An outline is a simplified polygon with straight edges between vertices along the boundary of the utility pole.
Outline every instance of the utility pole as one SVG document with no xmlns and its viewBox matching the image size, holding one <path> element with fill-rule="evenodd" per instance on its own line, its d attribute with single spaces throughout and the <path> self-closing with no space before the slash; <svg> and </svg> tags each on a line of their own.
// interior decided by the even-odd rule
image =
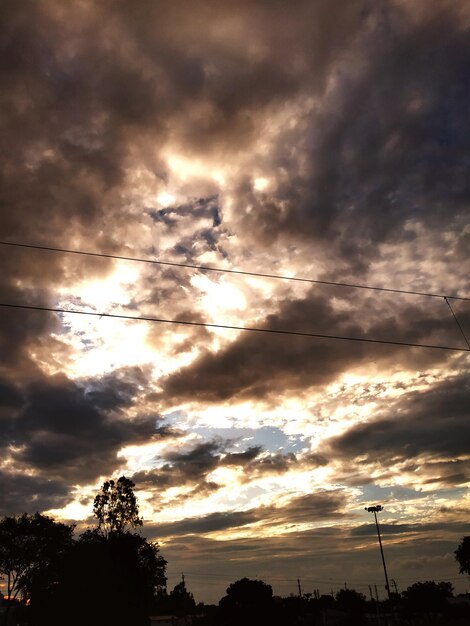
<svg viewBox="0 0 470 626">
<path fill-rule="evenodd" d="M 377 517 L 377 513 L 382 511 L 383 507 L 380 505 L 376 505 L 374 506 L 367 507 L 364 509 L 368 512 L 372 512 L 374 515 L 377 531 L 379 542 L 380 549 L 384 572 L 385 577 L 386 585 L 385 585 L 389 599 L 391 599 L 390 587 L 389 584 L 386 566 L 382 544 L 379 526 Z"/>
<path fill-rule="evenodd" d="M 183 613 L 184 625 L 188 624 L 187 610 L 186 603 L 184 595 L 183 596 Z M 181 582 L 183 591 L 183 595 L 185 591 L 186 592 L 185 580 L 185 576 L 183 572 L 181 575 Z"/>
<path fill-rule="evenodd" d="M 298 587 L 299 597 L 302 598 L 302 592 L 301 583 L 299 578 L 297 578 Z"/>
<path fill-rule="evenodd" d="M 375 596 L 377 604 L 379 603 L 379 601 L 377 585 L 374 585 L 375 592 Z"/>
<path fill-rule="evenodd" d="M 378 626 L 382 626 L 381 623 L 379 608 L 378 601 L 374 599 L 371 585 L 368 585 L 371 602 L 375 607 L 377 620 L 377 624 Z M 375 589 L 377 591 L 376 586 Z"/>
<path fill-rule="evenodd" d="M 382 623 L 380 610 L 379 605 L 379 599 L 377 585 L 374 585 L 375 595 L 376 600 L 377 618 L 380 625 Z"/>
</svg>

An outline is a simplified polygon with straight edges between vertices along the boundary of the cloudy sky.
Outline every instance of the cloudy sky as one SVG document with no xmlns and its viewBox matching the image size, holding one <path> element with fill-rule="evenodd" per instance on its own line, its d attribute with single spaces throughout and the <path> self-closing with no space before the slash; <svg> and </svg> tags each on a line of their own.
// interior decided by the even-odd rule
<svg viewBox="0 0 470 626">
<path fill-rule="evenodd" d="M 361 591 L 384 582 L 373 520 L 363 507 L 380 502 L 388 571 L 401 590 L 417 579 L 451 579 L 459 591 L 469 587 L 452 556 L 461 537 L 469 533 L 470 409 L 469 357 L 463 337 L 444 299 L 70 254 L 0 245 L 0 302 L 93 312 L 392 341 L 383 344 L 137 321 L 0 307 L 0 515 L 40 511 L 87 526 L 96 490 L 106 477 L 126 475 L 135 481 L 147 536 L 160 542 L 172 585 L 183 571 L 197 600 L 218 600 L 229 583 L 245 575 L 271 582 L 276 593 L 295 592 L 299 576 L 305 591 L 336 589 L 345 582 Z M 469 140 L 470 11 L 465 3 L 448 0 L 115 0 L 64 2 L 60 0 L 4 0 L 1 4 L 1 240 L 232 270 L 470 297 Z M 453 299 L 450 303 L 464 331 L 470 336 L 470 301 Z M 462 351 L 405 346 L 399 342 L 453 347 Z"/>
</svg>

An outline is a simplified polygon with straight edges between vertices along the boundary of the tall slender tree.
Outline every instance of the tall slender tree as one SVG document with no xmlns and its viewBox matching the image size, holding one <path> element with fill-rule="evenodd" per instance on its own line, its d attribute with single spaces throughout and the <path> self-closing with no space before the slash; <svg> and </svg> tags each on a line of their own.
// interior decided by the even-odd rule
<svg viewBox="0 0 470 626">
<path fill-rule="evenodd" d="M 109 480 L 104 483 L 99 494 L 95 497 L 94 501 L 93 512 L 99 523 L 99 529 L 107 536 L 114 533 L 123 533 L 128 527 L 135 528 L 142 525 L 142 520 L 139 516 L 139 511 L 136 497 L 133 490 L 135 486 L 132 480 L 122 475 L 117 481 Z"/>
</svg>

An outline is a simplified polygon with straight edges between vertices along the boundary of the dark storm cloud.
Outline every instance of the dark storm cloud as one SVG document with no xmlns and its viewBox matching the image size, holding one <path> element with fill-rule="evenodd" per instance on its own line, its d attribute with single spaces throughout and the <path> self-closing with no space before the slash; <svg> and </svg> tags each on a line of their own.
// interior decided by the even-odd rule
<svg viewBox="0 0 470 626">
<path fill-rule="evenodd" d="M 245 466 L 245 474 L 247 482 L 251 479 L 262 475 L 277 474 L 279 475 L 287 472 L 298 464 L 298 457 L 293 453 L 283 454 L 279 453 L 261 457 Z"/>
<path fill-rule="evenodd" d="M 453 377 L 439 383 L 432 388 L 408 393 L 395 404 L 392 411 L 384 412 L 384 417 L 352 427 L 331 443 L 333 452 L 347 458 L 361 458 L 387 465 L 392 461 L 407 460 L 416 462 L 416 467 L 410 466 L 410 470 L 417 470 L 425 460 L 427 464 L 422 468 L 424 473 L 428 470 L 448 477 L 452 462 L 446 463 L 442 466 L 434 461 L 453 459 L 455 462 L 459 457 L 468 455 L 470 451 L 470 421 L 469 417 L 470 397 L 470 383 L 467 375 Z M 459 474 L 464 466 L 460 464 L 455 467 Z M 419 460 L 421 455 L 429 458 Z"/>
<path fill-rule="evenodd" d="M 15 406 L 9 413 L 5 413 L 1 421 L 1 440 L 6 456 L 10 446 L 9 454 L 13 463 L 24 471 L 33 468 L 38 472 L 42 481 L 47 477 L 56 480 L 72 480 L 75 484 L 109 474 L 119 465 L 117 454 L 124 445 L 146 442 L 155 437 L 166 437 L 174 435 L 171 431 L 158 429 L 159 415 L 140 415 L 132 418 L 126 417 L 126 411 L 133 403 L 143 376 L 141 370 L 129 368 L 103 379 L 83 382 L 72 381 L 61 375 L 37 380 L 22 388 L 22 403 Z"/>
<path fill-rule="evenodd" d="M 68 485 L 60 480 L 49 480 L 39 477 L 22 474 L 11 473 L 0 469 L 0 515 L 14 515 L 25 512 L 30 513 L 56 508 L 60 508 L 66 504 L 71 498 Z"/>
<path fill-rule="evenodd" d="M 194 5 L 190 2 L 168 3 L 139 2 L 139 11 L 129 3 L 121 3 L 117 9 L 111 4 L 115 19 L 136 45 L 141 59 L 159 69 L 168 105 L 187 114 L 188 101 L 192 105 L 190 113 L 191 124 L 185 123 L 185 116 L 178 119 L 180 126 L 174 131 L 186 149 L 198 153 L 210 152 L 215 148 L 224 150 L 227 157 L 240 149 L 254 136 L 259 111 L 296 94 L 300 91 L 307 75 L 318 89 L 323 84 L 330 64 L 340 48 L 353 38 L 355 32 L 361 25 L 361 3 L 338 1 L 312 3 L 305 1 L 295 2 L 295 12 L 280 3 L 243 1 L 236 4 L 211 0 Z M 156 24 L 160 31 L 156 37 Z"/>
<path fill-rule="evenodd" d="M 22 403 L 22 396 L 17 387 L 9 382 L 10 381 L 0 380 L 0 410 L 5 409 L 11 409 L 20 406 Z"/>
<path fill-rule="evenodd" d="M 470 459 L 451 459 L 453 460 L 437 461 L 430 460 L 423 463 L 419 471 L 425 477 L 424 484 L 430 484 L 437 483 L 443 485 L 467 485 L 470 480 Z"/>
<path fill-rule="evenodd" d="M 242 334 L 230 344 L 216 353 L 204 353 L 189 365 L 170 375 L 163 383 L 164 392 L 168 397 L 181 399 L 192 398 L 200 401 L 219 402 L 235 397 L 262 398 L 280 390 L 301 389 L 330 382 L 350 367 L 373 361 L 400 363 L 406 367 L 423 366 L 446 360 L 449 356 L 443 351 L 419 351 L 399 346 L 373 345 L 355 342 L 352 350 L 351 342 L 246 332 Z M 444 309 L 407 304 L 394 311 L 390 309 L 390 303 L 382 299 L 367 298 L 364 302 L 365 314 L 360 315 L 335 306 L 334 302 L 313 288 L 305 298 L 282 300 L 277 313 L 269 314 L 263 324 L 256 324 L 263 328 L 397 341 L 426 342 L 449 341 L 453 345 L 459 346 L 458 332 Z M 348 305 L 354 303 L 356 296 L 351 294 L 340 297 L 336 293 L 336 300 Z"/>
<path fill-rule="evenodd" d="M 2 362 L 0 366 L 0 373 L 10 373 L 15 370 L 18 379 L 25 375 L 35 375 L 37 367 L 30 360 L 30 352 L 38 349 L 41 344 L 41 338 L 57 331 L 59 327 L 57 317 L 50 313 L 34 311 L 23 311 L 19 312 L 8 308 L 0 307 L 0 352 L 2 356 Z M 48 303 L 44 296 L 38 296 L 37 292 L 18 288 L 4 284 L 5 278 L 11 268 L 13 277 L 17 270 L 13 270 L 14 263 L 11 258 L 6 255 L 4 250 L 0 249 L 0 262 L 5 273 L 0 280 L 0 302 L 19 304 L 24 303 L 26 299 L 30 305 L 48 306 Z"/>
<path fill-rule="evenodd" d="M 182 474 L 184 478 L 189 479 L 193 478 L 195 479 L 204 477 L 218 466 L 219 456 L 217 453 L 221 450 L 221 444 L 216 442 L 206 442 L 198 445 L 186 452 L 169 452 L 164 456 L 169 462 L 169 466 L 173 469 Z"/>
<path fill-rule="evenodd" d="M 149 487 L 167 488 L 180 485 L 193 484 L 197 488 L 203 485 L 207 485 L 206 476 L 218 466 L 220 458 L 220 452 L 223 447 L 222 442 L 204 442 L 185 452 L 170 452 L 164 457 L 167 462 L 162 466 L 154 470 L 142 471 L 133 475 L 133 480 L 138 486 Z"/>
<path fill-rule="evenodd" d="M 380 530 L 383 535 L 405 535 L 411 533 L 415 534 L 430 533 L 438 533 L 444 531 L 458 534 L 467 532 L 469 525 L 461 522 L 453 522 L 447 521 L 442 523 L 404 524 L 397 523 L 391 524 L 380 523 Z M 376 537 L 377 531 L 375 524 L 365 524 L 351 529 L 351 536 L 364 537 L 369 536 Z"/>
<path fill-rule="evenodd" d="M 313 493 L 297 497 L 290 501 L 284 508 L 278 507 L 271 507 L 269 516 L 267 516 L 271 523 L 277 523 L 279 517 L 289 523 L 308 523 L 314 519 L 321 519 L 333 517 L 338 518 L 343 516 L 342 512 L 346 503 L 344 493 L 339 489 L 328 491 L 319 490 Z"/>
<path fill-rule="evenodd" d="M 309 127 L 302 127 L 303 136 L 296 136 L 296 148 L 287 156 L 281 145 L 277 163 L 273 158 L 273 171 L 288 172 L 275 194 L 256 194 L 248 180 L 239 187 L 239 207 L 248 231 L 268 242 L 290 235 L 295 239 L 307 238 L 316 241 L 320 250 L 326 237 L 329 253 L 334 253 L 339 273 L 355 275 L 366 272 L 371 261 L 380 256 L 379 243 L 411 245 L 418 243 L 416 232 L 406 227 L 419 224 L 430 232 L 443 228 L 456 236 L 450 245 L 453 255 L 465 260 L 465 226 L 470 196 L 467 109 L 469 94 L 469 44 L 466 32 L 449 4 L 423 14 L 418 23 L 388 2 L 386 13 L 381 16 L 377 6 L 376 25 L 360 39 L 359 57 L 362 61 L 362 71 L 348 65 L 347 56 L 337 70 L 337 88 L 324 102 L 324 111 L 312 114 Z M 416 262 L 424 253 L 416 249 Z M 328 276 L 335 276 L 335 271 L 328 267 Z"/>
<path fill-rule="evenodd" d="M 221 464 L 229 466 L 233 465 L 238 466 L 244 466 L 250 463 L 259 456 L 262 450 L 262 446 L 251 446 L 243 452 L 239 452 L 229 453 L 223 458 Z"/>
<path fill-rule="evenodd" d="M 192 519 L 185 519 L 176 522 L 165 524 L 156 524 L 147 529 L 149 533 L 156 533 L 159 537 L 193 534 L 205 534 L 205 533 L 225 530 L 242 526 L 256 522 L 260 518 L 252 511 L 241 512 L 225 513 L 219 512 L 213 513 L 206 516 Z"/>
<path fill-rule="evenodd" d="M 160 537 L 193 534 L 201 534 L 237 528 L 256 523 L 262 523 L 263 527 L 285 524 L 291 525 L 304 523 L 342 516 L 341 510 L 344 503 L 343 496 L 340 491 L 323 492 L 298 497 L 293 499 L 285 506 L 265 506 L 245 511 L 225 512 L 212 513 L 206 516 L 186 519 L 168 524 L 159 524 L 151 525 L 148 529 L 148 533 L 155 533 Z"/>
<path fill-rule="evenodd" d="M 314 467 L 327 462 L 323 459 L 319 460 L 318 455 L 311 455 L 301 458 L 292 453 L 284 454 L 279 453 L 269 454 L 264 452 L 262 446 L 252 446 L 241 452 L 233 452 L 229 451 L 233 444 L 231 440 L 215 440 L 201 443 L 188 450 L 180 452 L 168 452 L 163 455 L 164 464 L 152 470 L 145 470 L 135 473 L 132 478 L 138 487 L 165 489 L 172 487 L 188 485 L 193 487 L 189 497 L 186 493 L 182 498 L 186 499 L 206 491 L 214 491 L 223 486 L 208 479 L 208 475 L 219 467 L 242 467 L 244 471 L 244 480 L 248 481 L 260 476 L 282 474 L 301 464 L 303 468 Z"/>
</svg>

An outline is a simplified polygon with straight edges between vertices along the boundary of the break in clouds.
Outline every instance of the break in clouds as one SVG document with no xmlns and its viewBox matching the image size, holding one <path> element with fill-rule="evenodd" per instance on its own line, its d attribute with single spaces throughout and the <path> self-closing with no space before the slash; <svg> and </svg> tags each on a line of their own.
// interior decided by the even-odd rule
<svg viewBox="0 0 470 626">
<path fill-rule="evenodd" d="M 0 240 L 274 274 L 464 296 L 469 294 L 469 72 L 468 11 L 462 3 L 415 1 L 182 1 L 20 2 L 10 0 L 0 6 L 1 133 Z M 125 473 L 137 483 L 150 532 L 167 541 L 165 557 L 195 573 L 213 553 L 213 573 L 221 578 L 286 568 L 298 575 L 312 567 L 305 554 L 318 554 L 319 576 L 337 576 L 347 564 L 361 579 L 376 567 L 373 538 L 361 563 L 354 561 L 353 549 L 367 534 L 363 506 L 380 499 L 386 506 L 385 531 L 404 540 L 389 546 L 397 578 L 412 560 L 421 563 L 424 576 L 455 571 L 450 555 L 468 517 L 468 356 L 463 352 L 113 320 L 1 307 L 0 312 L 0 486 L 2 515 L 42 509 L 68 518 L 90 515 L 80 508 L 103 478 Z M 1 246 L 0 302 L 322 334 L 467 348 L 445 299 L 340 288 Z M 470 335 L 470 307 L 465 300 L 450 300 L 465 334 Z M 418 560 L 411 539 L 419 537 L 423 552 Z M 223 566 L 230 555 L 233 576 Z"/>
</svg>

